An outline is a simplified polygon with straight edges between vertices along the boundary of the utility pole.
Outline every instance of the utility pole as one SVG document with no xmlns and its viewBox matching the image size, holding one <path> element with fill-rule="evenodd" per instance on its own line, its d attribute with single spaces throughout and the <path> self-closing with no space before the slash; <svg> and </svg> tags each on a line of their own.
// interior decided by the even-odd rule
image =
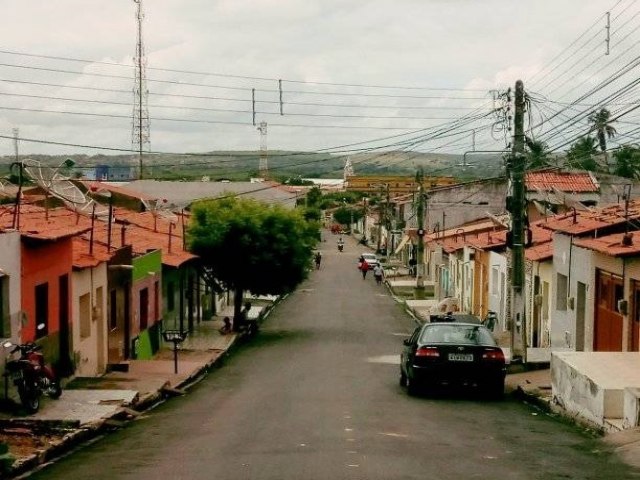
<svg viewBox="0 0 640 480">
<path fill-rule="evenodd" d="M 257 129 L 260 133 L 260 155 L 259 168 L 260 176 L 266 179 L 268 176 L 268 162 L 267 139 L 267 122 L 261 121 Z"/>
<path fill-rule="evenodd" d="M 526 331 L 525 304 L 525 294 L 524 290 L 525 280 L 525 236 L 526 204 L 524 178 L 525 174 L 525 163 L 524 148 L 525 144 L 524 125 L 525 96 L 523 82 L 518 80 L 515 87 L 515 105 L 513 145 L 510 165 L 511 195 L 508 199 L 508 209 L 511 214 L 511 223 L 510 242 L 512 265 L 512 273 L 511 292 L 512 296 L 511 309 L 511 347 L 512 357 L 521 356 L 523 363 L 526 363 L 527 338 Z"/>
<path fill-rule="evenodd" d="M 418 239 L 416 265 L 417 269 L 416 284 L 414 295 L 416 299 L 422 299 L 425 297 L 424 276 L 424 221 L 425 201 L 423 187 L 423 179 L 424 177 L 422 168 L 419 168 L 416 174 L 416 180 L 418 192 L 417 205 L 417 209 L 416 213 L 418 222 L 417 239 Z"/>
</svg>

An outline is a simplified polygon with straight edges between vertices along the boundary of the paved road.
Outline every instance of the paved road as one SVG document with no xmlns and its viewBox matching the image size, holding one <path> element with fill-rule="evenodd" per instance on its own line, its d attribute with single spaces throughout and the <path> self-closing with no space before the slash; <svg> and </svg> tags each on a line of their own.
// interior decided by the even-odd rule
<svg viewBox="0 0 640 480">
<path fill-rule="evenodd" d="M 291 480 L 378 479 L 615 479 L 636 478 L 629 469 L 605 451 L 602 442 L 585 437 L 574 427 L 537 412 L 516 401 L 488 402 L 477 399 L 451 398 L 409 398 L 398 385 L 397 356 L 403 335 L 412 330 L 413 323 L 380 286 L 376 286 L 372 276 L 363 281 L 355 266 L 359 250 L 350 242 L 340 255 L 331 236 L 325 246 L 322 268 L 270 316 L 259 337 L 229 358 L 223 368 L 210 375 L 187 396 L 165 404 L 123 430 L 113 434 L 32 476 L 38 479 L 221 479 Z"/>
</svg>

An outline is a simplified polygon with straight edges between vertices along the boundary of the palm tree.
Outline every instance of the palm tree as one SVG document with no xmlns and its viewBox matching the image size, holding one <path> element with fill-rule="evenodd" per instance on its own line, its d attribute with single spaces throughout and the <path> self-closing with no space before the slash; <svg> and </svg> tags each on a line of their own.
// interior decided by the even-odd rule
<svg viewBox="0 0 640 480">
<path fill-rule="evenodd" d="M 598 153 L 596 139 L 590 136 L 586 136 L 579 139 L 571 146 L 567 154 L 567 158 L 571 165 L 575 167 L 590 171 L 598 171 L 598 165 L 595 160 L 595 156 Z"/>
<path fill-rule="evenodd" d="M 591 122 L 591 126 L 590 133 L 595 131 L 600 149 L 604 156 L 605 167 L 608 172 L 609 163 L 608 165 L 607 143 L 607 139 L 613 138 L 617 133 L 615 128 L 611 126 L 610 113 L 608 109 L 602 108 L 600 111 L 592 113 L 588 118 L 589 122 Z"/>
<path fill-rule="evenodd" d="M 536 141 L 526 136 L 526 147 L 527 169 L 541 169 L 549 166 L 549 153 L 547 144 L 541 141 Z"/>
</svg>

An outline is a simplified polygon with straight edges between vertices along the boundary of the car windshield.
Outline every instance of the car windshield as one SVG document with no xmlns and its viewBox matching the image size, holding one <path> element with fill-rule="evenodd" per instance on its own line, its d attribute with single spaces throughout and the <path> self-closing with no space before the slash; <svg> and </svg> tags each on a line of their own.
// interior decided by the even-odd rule
<svg viewBox="0 0 640 480">
<path fill-rule="evenodd" d="M 370 261 L 377 261 L 377 257 L 373 254 L 368 254 L 366 253 L 362 255 L 365 260 Z"/>
<path fill-rule="evenodd" d="M 437 343 L 442 344 L 459 344 L 480 345 L 495 346 L 496 343 L 491 334 L 485 327 L 477 325 L 455 324 L 439 324 L 435 325 L 430 325 L 424 329 L 420 338 L 420 343 L 423 344 Z"/>
</svg>

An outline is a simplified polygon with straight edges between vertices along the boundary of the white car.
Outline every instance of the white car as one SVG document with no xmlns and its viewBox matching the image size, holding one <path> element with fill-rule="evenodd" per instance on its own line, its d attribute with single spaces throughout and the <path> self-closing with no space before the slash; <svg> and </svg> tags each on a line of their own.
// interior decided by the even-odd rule
<svg viewBox="0 0 640 480">
<path fill-rule="evenodd" d="M 367 252 L 368 253 L 362 253 L 361 256 L 368 263 L 370 268 L 372 269 L 376 264 L 380 264 L 380 262 L 378 258 L 375 254 Z"/>
</svg>

